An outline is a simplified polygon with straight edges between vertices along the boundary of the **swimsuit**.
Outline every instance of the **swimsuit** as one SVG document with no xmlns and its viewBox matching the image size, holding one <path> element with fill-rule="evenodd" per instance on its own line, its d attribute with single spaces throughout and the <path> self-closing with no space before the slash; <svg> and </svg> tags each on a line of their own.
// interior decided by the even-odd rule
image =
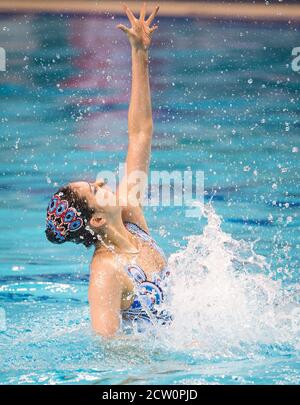
<svg viewBox="0 0 300 405">
<path fill-rule="evenodd" d="M 164 300 L 164 292 L 166 288 L 166 282 L 170 272 L 165 268 L 158 273 L 153 273 L 151 279 L 149 280 L 141 267 L 135 264 L 128 264 L 125 268 L 127 273 L 134 283 L 134 300 L 129 308 L 121 311 L 123 320 L 128 321 L 137 322 L 144 321 L 148 323 L 164 325 L 170 323 L 172 319 L 171 315 L 164 309 L 162 307 Z M 125 225 L 128 231 L 137 236 L 144 241 L 148 242 L 153 248 L 161 254 L 165 260 L 165 256 L 164 253 L 151 236 L 137 225 L 129 222 L 125 222 Z"/>
</svg>

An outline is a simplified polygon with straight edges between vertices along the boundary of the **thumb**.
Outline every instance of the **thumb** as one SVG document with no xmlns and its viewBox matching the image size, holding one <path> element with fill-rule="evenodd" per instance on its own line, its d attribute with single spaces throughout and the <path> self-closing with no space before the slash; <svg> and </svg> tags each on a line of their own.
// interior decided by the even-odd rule
<svg viewBox="0 0 300 405">
<path fill-rule="evenodd" d="M 128 28 L 122 24 L 118 24 L 116 27 L 122 30 L 123 32 L 128 33 L 129 32 L 129 28 Z"/>
<path fill-rule="evenodd" d="M 158 25 L 153 26 L 151 29 L 150 27 L 150 31 L 151 33 L 158 29 Z"/>
</svg>

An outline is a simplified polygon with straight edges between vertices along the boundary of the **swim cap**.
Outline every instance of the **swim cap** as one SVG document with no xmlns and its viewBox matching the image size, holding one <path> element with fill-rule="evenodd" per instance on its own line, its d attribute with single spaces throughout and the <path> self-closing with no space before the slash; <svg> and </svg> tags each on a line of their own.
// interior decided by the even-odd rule
<svg viewBox="0 0 300 405">
<path fill-rule="evenodd" d="M 69 201 L 62 199 L 64 194 L 65 193 L 59 192 L 52 197 L 47 209 L 46 229 L 46 233 L 51 235 L 51 242 L 61 244 L 68 240 L 72 240 L 72 233 L 78 231 L 83 225 L 83 220 L 80 212 L 73 207 L 69 207 Z"/>
</svg>

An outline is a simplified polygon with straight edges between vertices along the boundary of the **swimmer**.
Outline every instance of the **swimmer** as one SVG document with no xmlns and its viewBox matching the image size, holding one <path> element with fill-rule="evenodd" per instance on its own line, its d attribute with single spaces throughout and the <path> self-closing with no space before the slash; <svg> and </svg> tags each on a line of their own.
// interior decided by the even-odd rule
<svg viewBox="0 0 300 405">
<path fill-rule="evenodd" d="M 122 324 L 127 322 L 135 324 L 140 322 L 165 324 L 171 321 L 170 315 L 162 309 L 164 294 L 168 272 L 166 268 L 166 259 L 163 252 L 150 235 L 148 225 L 145 218 L 141 201 L 147 182 L 134 180 L 131 174 L 142 173 L 147 177 L 149 167 L 153 126 L 148 67 L 149 63 L 148 54 L 153 33 L 159 27 L 152 24 L 159 10 L 159 5 L 146 19 L 146 6 L 144 2 L 138 19 L 125 3 L 124 10 L 131 24 L 130 28 L 120 24 L 116 26 L 127 35 L 131 46 L 132 70 L 132 83 L 130 104 L 128 114 L 128 134 L 129 138 L 126 162 L 127 175 L 123 177 L 117 190 L 113 192 L 101 178 L 94 182 L 79 181 L 73 182 L 59 189 L 53 196 L 47 209 L 46 228 L 46 235 L 49 241 L 59 244 L 66 242 L 82 243 L 87 247 L 94 247 L 94 252 L 90 266 L 89 301 L 92 327 L 95 332 L 105 338 L 114 337 L 120 331 Z"/>
</svg>

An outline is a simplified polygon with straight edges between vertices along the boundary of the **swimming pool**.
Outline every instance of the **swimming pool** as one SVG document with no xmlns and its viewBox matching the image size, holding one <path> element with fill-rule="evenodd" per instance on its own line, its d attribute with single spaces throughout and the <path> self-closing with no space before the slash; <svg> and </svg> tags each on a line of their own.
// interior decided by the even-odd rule
<svg viewBox="0 0 300 405">
<path fill-rule="evenodd" d="M 20 15 L 2 15 L 1 19 L 0 44 L 7 51 L 7 72 L 0 72 L 1 88 L 0 164 L 1 170 L 0 299 L 2 318 L 6 315 L 6 327 L 0 333 L 0 384 L 157 384 L 299 384 L 299 224 L 300 190 L 299 127 L 299 74 L 291 69 L 292 49 L 299 46 L 299 25 L 266 22 L 252 23 L 201 20 L 196 18 L 160 18 L 160 29 L 154 39 L 151 51 L 151 81 L 155 127 L 152 168 L 162 170 L 203 170 L 205 175 L 206 202 L 212 201 L 201 220 L 186 217 L 183 207 L 146 208 L 153 233 L 170 258 L 169 266 L 173 274 L 170 307 L 177 315 L 171 328 L 157 331 L 151 339 L 141 336 L 104 344 L 90 334 L 87 298 L 89 251 L 82 247 L 50 245 L 44 238 L 45 213 L 49 197 L 58 186 L 73 180 L 94 177 L 101 168 L 114 169 L 125 156 L 130 76 L 130 51 L 126 41 L 114 27 L 118 19 L 110 16 Z"/>
</svg>

